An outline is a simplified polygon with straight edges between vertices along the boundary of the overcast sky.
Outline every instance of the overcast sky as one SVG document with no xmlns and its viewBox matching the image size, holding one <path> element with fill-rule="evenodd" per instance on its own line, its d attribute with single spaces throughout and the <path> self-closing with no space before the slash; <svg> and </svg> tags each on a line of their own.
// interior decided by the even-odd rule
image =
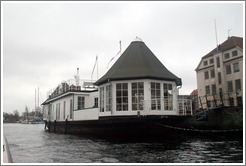
<svg viewBox="0 0 246 166">
<path fill-rule="evenodd" d="M 227 40 L 229 28 L 229 35 L 243 37 L 244 35 L 244 7 L 242 3 L 228 2 L 222 2 L 216 3 L 208 2 L 204 3 L 164 2 L 75 2 L 55 2 L 51 3 L 43 2 L 2 2 L 1 26 L 2 34 L 1 56 L 2 60 L 2 88 L 1 92 L 4 112 L 12 112 L 16 109 L 23 113 L 26 104 L 32 110 L 35 104 L 35 89 L 40 88 L 40 103 L 46 100 L 47 92 L 56 86 L 64 80 L 73 79 L 78 66 L 80 70 L 80 78 L 85 79 L 90 79 L 96 56 L 98 54 L 99 66 L 99 78 L 105 74 L 107 70 L 107 65 L 111 58 L 116 55 L 119 50 L 119 42 L 121 39 L 122 47 L 122 52 L 126 49 L 136 36 L 140 37 L 150 49 L 164 65 L 168 69 L 177 76 L 182 79 L 183 84 L 179 94 L 189 94 L 197 87 L 195 69 L 202 57 L 216 47 L 215 27 L 214 20 L 216 19 L 218 42 L 219 44 Z M 116 61 L 117 57 L 114 61 L 110 63 L 109 68 Z M 96 72 L 92 78 L 97 79 Z"/>
</svg>

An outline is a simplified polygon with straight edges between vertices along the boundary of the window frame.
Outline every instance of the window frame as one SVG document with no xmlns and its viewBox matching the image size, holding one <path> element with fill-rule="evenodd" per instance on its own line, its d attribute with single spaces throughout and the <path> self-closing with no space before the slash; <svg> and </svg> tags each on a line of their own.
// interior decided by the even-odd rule
<svg viewBox="0 0 246 166">
<path fill-rule="evenodd" d="M 81 110 L 85 108 L 85 97 L 83 96 L 78 96 L 77 99 L 77 110 Z"/>
<path fill-rule="evenodd" d="M 233 82 L 231 81 L 227 81 L 227 92 L 233 92 Z"/>
<path fill-rule="evenodd" d="M 230 53 L 226 53 L 225 52 L 224 57 L 225 60 L 230 58 Z"/>
<path fill-rule="evenodd" d="M 239 62 L 235 63 L 233 63 L 233 69 L 234 73 L 239 72 L 240 72 L 240 69 Z"/>
<path fill-rule="evenodd" d="M 132 102 L 132 110 L 134 111 L 138 110 L 142 110 L 145 108 L 143 108 L 144 92 L 144 82 L 132 82 L 131 85 Z"/>
<path fill-rule="evenodd" d="M 209 71 L 205 71 L 204 74 L 204 78 L 205 80 L 209 79 Z"/>
<path fill-rule="evenodd" d="M 233 50 L 235 51 L 232 51 L 232 57 L 234 57 L 238 55 L 238 51 L 237 50 Z"/>
<path fill-rule="evenodd" d="M 128 83 L 116 83 L 116 111 L 128 111 L 129 109 L 129 100 L 128 95 L 129 97 L 128 92 Z"/>
<path fill-rule="evenodd" d="M 229 64 L 225 66 L 226 70 L 226 75 L 228 75 L 232 73 L 231 68 L 231 64 Z"/>
<path fill-rule="evenodd" d="M 151 110 L 161 110 L 161 83 L 157 82 L 151 82 Z"/>
</svg>

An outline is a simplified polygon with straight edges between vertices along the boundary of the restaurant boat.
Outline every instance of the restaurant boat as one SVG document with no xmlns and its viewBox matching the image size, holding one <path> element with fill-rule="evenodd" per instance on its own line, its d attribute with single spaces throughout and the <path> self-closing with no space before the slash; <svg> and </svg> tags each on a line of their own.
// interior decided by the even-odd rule
<svg viewBox="0 0 246 166">
<path fill-rule="evenodd" d="M 95 82 L 82 80 L 79 79 L 79 69 L 77 69 L 77 73 L 74 80 L 63 81 L 59 86 L 52 90 L 48 94 L 48 99 L 42 104 L 43 108 L 45 127 L 48 131 L 53 132 L 70 134 L 95 135 L 113 136 L 166 135 L 169 130 L 164 125 L 174 126 L 178 125 L 192 115 L 191 100 L 184 98 L 179 98 L 179 90 L 182 85 L 181 79 L 169 71 L 159 60 L 138 36 L 127 48 L 113 65 L 107 72 L 107 73 Z"/>
</svg>

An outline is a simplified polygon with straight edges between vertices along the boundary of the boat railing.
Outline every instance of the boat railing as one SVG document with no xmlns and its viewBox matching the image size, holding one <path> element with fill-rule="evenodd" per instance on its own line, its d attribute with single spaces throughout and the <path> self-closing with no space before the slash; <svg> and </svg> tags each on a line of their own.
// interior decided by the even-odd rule
<svg viewBox="0 0 246 166">
<path fill-rule="evenodd" d="M 58 86 L 54 88 L 47 92 L 47 98 L 49 99 L 60 95 L 69 91 L 90 91 L 97 90 L 97 86 L 94 85 L 94 82 L 96 82 L 92 80 L 88 80 L 80 79 L 79 80 L 73 79 L 69 79 L 69 80 L 61 82 Z"/>
<path fill-rule="evenodd" d="M 238 106 L 238 107 L 242 106 L 243 102 L 242 97 L 241 95 L 240 97 L 238 92 L 231 92 L 229 93 L 225 93 L 213 94 L 209 94 L 204 96 L 200 96 L 198 97 L 199 107 L 201 109 L 211 109 L 223 106 Z"/>
<path fill-rule="evenodd" d="M 157 110 L 164 111 L 177 111 L 177 114 L 180 115 L 191 115 L 193 114 L 192 107 L 192 100 L 188 98 L 182 98 L 174 99 L 170 97 L 167 97 L 163 98 L 158 98 L 147 100 L 141 100 L 139 107 L 141 108 L 142 107 L 144 111 L 159 111 Z"/>
</svg>

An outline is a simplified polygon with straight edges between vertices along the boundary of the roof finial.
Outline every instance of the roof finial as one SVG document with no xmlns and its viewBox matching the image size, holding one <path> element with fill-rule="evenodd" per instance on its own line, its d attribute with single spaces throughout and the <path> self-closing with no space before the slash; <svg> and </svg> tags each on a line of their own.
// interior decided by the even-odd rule
<svg viewBox="0 0 246 166">
<path fill-rule="evenodd" d="M 137 36 L 136 37 L 133 41 L 139 41 L 143 42 L 142 39 Z"/>
</svg>

